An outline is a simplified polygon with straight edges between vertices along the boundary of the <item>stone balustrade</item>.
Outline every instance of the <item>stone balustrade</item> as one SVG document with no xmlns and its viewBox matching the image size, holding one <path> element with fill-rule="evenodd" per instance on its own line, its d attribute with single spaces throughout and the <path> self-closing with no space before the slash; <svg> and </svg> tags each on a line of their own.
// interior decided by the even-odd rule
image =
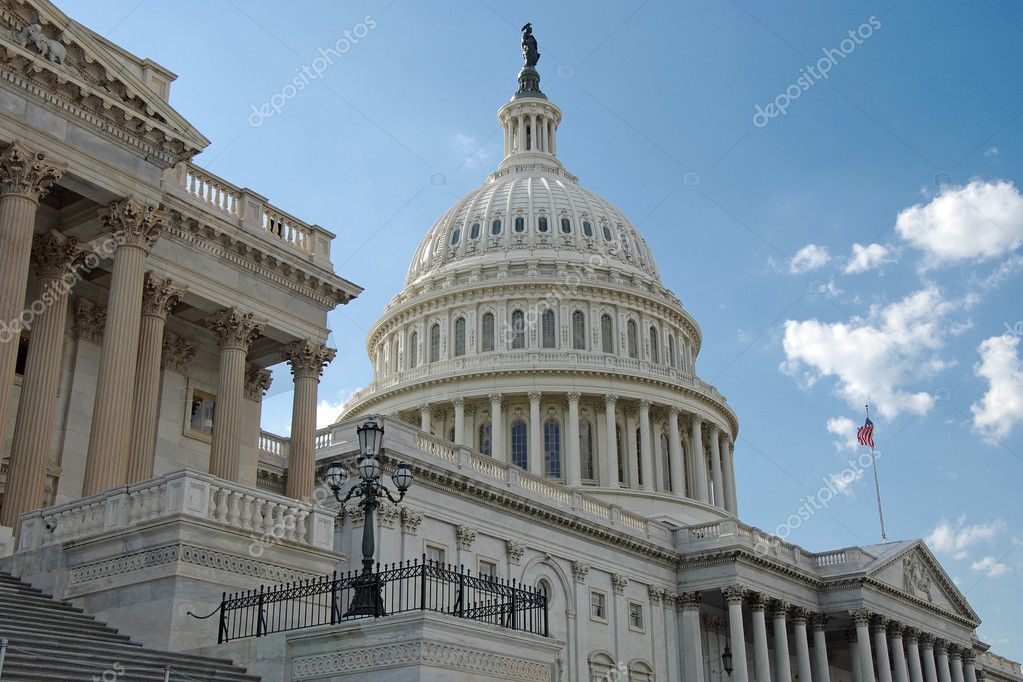
<svg viewBox="0 0 1023 682">
<path fill-rule="evenodd" d="M 325 550 L 333 550 L 333 512 L 323 507 L 227 481 L 205 473 L 185 469 L 133 485 L 117 488 L 72 502 L 23 514 L 19 551 L 27 551 L 75 540 L 84 540 L 112 532 L 121 532 L 153 522 L 185 517 L 211 522 L 297 544 Z"/>
</svg>

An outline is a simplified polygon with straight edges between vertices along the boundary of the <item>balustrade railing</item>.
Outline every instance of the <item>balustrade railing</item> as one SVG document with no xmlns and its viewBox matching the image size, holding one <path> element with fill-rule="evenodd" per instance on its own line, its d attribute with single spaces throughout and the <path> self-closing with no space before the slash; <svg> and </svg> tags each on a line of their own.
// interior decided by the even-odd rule
<svg viewBox="0 0 1023 682">
<path fill-rule="evenodd" d="M 239 217 L 241 189 L 236 187 L 196 166 L 189 164 L 185 166 L 184 181 L 184 188 L 187 193 L 199 201 L 232 216 Z"/>
</svg>

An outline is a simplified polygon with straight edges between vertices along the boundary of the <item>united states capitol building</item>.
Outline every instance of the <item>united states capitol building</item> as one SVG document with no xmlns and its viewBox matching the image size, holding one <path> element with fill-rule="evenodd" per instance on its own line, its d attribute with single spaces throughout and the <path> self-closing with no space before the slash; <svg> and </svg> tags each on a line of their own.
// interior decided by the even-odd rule
<svg viewBox="0 0 1023 682">
<path fill-rule="evenodd" d="M 497 113 L 505 155 L 497 168 L 426 230 L 403 283 L 365 339 L 374 381 L 353 396 L 334 425 L 316 430 L 317 385 L 336 354 L 328 345 L 327 313 L 363 291 L 333 270 L 331 231 L 292 215 L 261 193 L 212 174 L 191 161 L 210 142 L 169 104 L 173 73 L 102 38 L 45 0 L 6 0 L 0 7 L 0 382 L 0 680 L 451 680 L 763 682 L 1021 682 L 1020 665 L 994 654 L 976 633 L 982 620 L 920 539 L 813 553 L 741 522 L 736 476 L 739 419 L 720 390 L 698 378 L 701 330 L 678 296 L 664 286 L 646 239 L 609 201 L 585 189 L 557 155 L 563 112 L 541 89 L 537 45 L 527 24 L 517 89 Z M 399 504 L 341 505 L 322 480 L 331 463 L 344 466 L 356 486 L 362 456 L 357 428 L 372 414 L 383 430 L 382 479 L 405 463 L 415 479 Z M 260 430 L 261 400 L 272 382 L 293 382 L 294 406 L 289 439 Z M 367 573 L 358 573 L 367 535 L 374 537 Z"/>
</svg>

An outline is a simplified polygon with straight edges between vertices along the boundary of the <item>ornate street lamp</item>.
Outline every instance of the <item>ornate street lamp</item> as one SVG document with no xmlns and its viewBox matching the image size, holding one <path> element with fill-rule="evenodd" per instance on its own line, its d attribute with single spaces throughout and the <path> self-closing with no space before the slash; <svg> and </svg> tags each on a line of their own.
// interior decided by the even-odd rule
<svg viewBox="0 0 1023 682">
<path fill-rule="evenodd" d="M 382 599 L 373 572 L 375 549 L 374 513 L 384 497 L 396 505 L 402 501 L 414 481 L 412 470 L 407 464 L 401 462 L 391 475 L 392 482 L 398 492 L 398 498 L 394 497 L 389 489 L 380 481 L 383 468 L 378 458 L 381 452 L 384 429 L 372 416 L 357 429 L 361 459 L 356 469 L 359 479 L 342 498 L 341 489 L 349 475 L 339 463 L 330 464 L 322 477 L 342 507 L 353 497 L 360 498 L 359 505 L 365 513 L 362 543 L 362 572 L 355 584 L 356 592 L 346 616 L 374 616 L 383 615 Z"/>
<path fill-rule="evenodd" d="M 723 668 L 730 678 L 733 671 L 733 655 L 727 643 L 722 654 L 721 659 Z"/>
</svg>

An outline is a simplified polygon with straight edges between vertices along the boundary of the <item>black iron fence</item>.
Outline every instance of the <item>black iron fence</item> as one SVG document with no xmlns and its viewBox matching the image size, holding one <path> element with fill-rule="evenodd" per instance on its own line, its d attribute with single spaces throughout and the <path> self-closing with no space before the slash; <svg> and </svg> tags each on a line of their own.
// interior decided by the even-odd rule
<svg viewBox="0 0 1023 682">
<path fill-rule="evenodd" d="M 464 568 L 428 560 L 424 555 L 419 559 L 383 565 L 378 563 L 375 572 L 368 574 L 353 571 L 236 593 L 231 595 L 224 593 L 220 609 L 218 643 L 246 637 L 259 637 L 273 633 L 350 621 L 359 618 L 377 618 L 416 610 L 431 611 L 492 624 L 514 630 L 548 636 L 547 596 L 541 589 L 490 576 L 473 575 Z"/>
</svg>

